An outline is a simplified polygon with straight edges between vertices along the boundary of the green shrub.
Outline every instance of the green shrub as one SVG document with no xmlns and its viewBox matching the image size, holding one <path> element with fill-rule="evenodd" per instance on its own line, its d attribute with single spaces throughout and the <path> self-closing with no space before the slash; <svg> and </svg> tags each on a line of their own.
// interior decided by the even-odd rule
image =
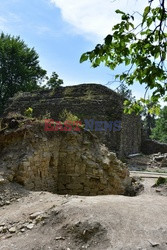
<svg viewBox="0 0 167 250">
<path fill-rule="evenodd" d="M 161 177 L 159 177 L 156 182 L 156 186 L 158 186 L 162 184 L 167 184 L 167 178 Z"/>
<path fill-rule="evenodd" d="M 32 118 L 33 110 L 30 106 L 29 108 L 24 111 L 24 115 L 27 117 Z"/>
<path fill-rule="evenodd" d="M 74 122 L 76 121 L 80 121 L 80 120 L 77 116 L 73 114 L 69 111 L 67 111 L 66 109 L 64 110 L 63 111 L 59 116 L 59 119 L 64 122 L 64 121 L 68 121 L 66 120 Z"/>
</svg>

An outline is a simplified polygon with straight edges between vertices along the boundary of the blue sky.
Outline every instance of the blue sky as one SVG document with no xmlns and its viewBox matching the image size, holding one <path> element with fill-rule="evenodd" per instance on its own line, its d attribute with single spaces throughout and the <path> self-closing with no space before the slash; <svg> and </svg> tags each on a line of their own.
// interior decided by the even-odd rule
<svg viewBox="0 0 167 250">
<path fill-rule="evenodd" d="M 80 64 L 79 61 L 81 54 L 87 51 L 92 50 L 97 43 L 102 42 L 104 37 L 111 31 L 113 25 L 119 21 L 119 17 L 113 11 L 119 8 L 124 11 L 129 11 L 133 13 L 134 10 L 142 11 L 146 2 L 145 0 L 141 1 L 121 0 L 114 1 L 108 0 L 0 0 L 0 30 L 15 36 L 19 35 L 29 47 L 34 47 L 39 55 L 40 65 L 47 70 L 49 76 L 54 70 L 58 73 L 60 78 L 64 80 L 65 85 L 71 85 L 83 83 L 97 83 L 106 84 L 113 79 L 113 77 L 121 68 L 114 72 L 105 67 L 92 68 L 89 62 Z M 142 96 L 145 90 L 136 84 L 133 88 L 133 93 L 138 97 Z M 114 89 L 118 85 L 110 85 L 110 87 Z"/>
</svg>

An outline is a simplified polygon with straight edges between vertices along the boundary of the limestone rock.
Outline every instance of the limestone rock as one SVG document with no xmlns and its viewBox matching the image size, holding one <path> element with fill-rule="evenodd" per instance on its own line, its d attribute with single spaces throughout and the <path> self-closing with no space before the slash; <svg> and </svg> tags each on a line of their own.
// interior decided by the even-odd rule
<svg viewBox="0 0 167 250">
<path fill-rule="evenodd" d="M 15 227 L 11 227 L 10 229 L 9 227 L 9 232 L 11 233 L 15 233 L 16 232 L 16 228 Z"/>
<path fill-rule="evenodd" d="M 29 228 L 29 230 L 33 229 L 34 225 L 35 224 L 31 223 L 26 226 L 28 230 Z"/>
<path fill-rule="evenodd" d="M 44 212 L 36 212 L 30 215 L 30 219 L 34 219 L 42 214 Z"/>
<path fill-rule="evenodd" d="M 79 132 L 63 132 L 59 131 L 51 133 L 44 131 L 44 123 L 36 121 L 31 123 L 31 128 L 27 128 L 25 124 L 28 121 L 21 120 L 23 125 L 16 130 L 8 130 L 8 132 L 5 130 L 0 133 L 0 150 L 2 150 L 2 154 L 0 156 L 0 165 L 3 164 L 4 173 L 7 179 L 14 181 L 26 187 L 27 189 L 32 190 L 50 191 L 56 193 L 62 194 L 87 195 L 110 194 L 125 194 L 127 183 L 130 183 L 129 173 L 124 163 L 117 159 L 116 154 L 109 151 L 104 145 L 99 142 L 99 139 L 83 129 Z M 31 219 L 38 217 L 38 213 L 34 215 L 30 215 Z"/>
</svg>

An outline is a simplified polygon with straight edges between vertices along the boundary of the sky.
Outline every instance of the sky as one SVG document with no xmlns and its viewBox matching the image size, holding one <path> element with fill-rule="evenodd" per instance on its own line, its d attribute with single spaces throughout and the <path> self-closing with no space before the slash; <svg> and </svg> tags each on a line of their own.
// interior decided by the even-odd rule
<svg viewBox="0 0 167 250">
<path fill-rule="evenodd" d="M 41 67 L 47 70 L 49 76 L 54 70 L 64 82 L 64 85 L 74 85 L 84 83 L 98 83 L 106 85 L 114 90 L 119 84 L 107 84 L 113 80 L 113 76 L 123 70 L 122 66 L 112 72 L 108 67 L 101 66 L 95 69 L 91 67 L 90 62 L 79 63 L 80 56 L 85 52 L 93 50 L 97 43 L 102 43 L 105 36 L 111 32 L 113 25 L 120 21 L 120 15 L 115 14 L 115 10 L 118 9 L 131 13 L 135 11 L 142 12 L 146 4 L 146 0 L 60 0 L 0 0 L 0 31 L 16 36 L 20 36 L 29 47 L 34 47 L 39 56 L 40 63 Z M 136 84 L 132 87 L 133 93 L 137 98 L 144 96 L 144 88 Z"/>
</svg>

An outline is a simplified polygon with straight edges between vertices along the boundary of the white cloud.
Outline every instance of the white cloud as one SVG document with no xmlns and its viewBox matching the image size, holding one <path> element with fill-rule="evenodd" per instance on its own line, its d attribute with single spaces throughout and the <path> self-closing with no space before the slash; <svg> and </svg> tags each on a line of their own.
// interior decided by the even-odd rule
<svg viewBox="0 0 167 250">
<path fill-rule="evenodd" d="M 77 33 L 81 34 L 90 39 L 96 41 L 105 37 L 109 33 L 110 33 L 112 28 L 114 24 L 118 23 L 121 17 L 115 13 L 115 9 L 119 9 L 123 11 L 132 13 L 136 11 L 142 12 L 146 4 L 146 1 L 136 0 L 118 0 L 114 1 L 108 0 L 56 0 L 49 0 L 53 3 L 59 8 L 60 8 L 63 19 L 67 22 L 72 25 L 74 29 L 73 31 Z"/>
<path fill-rule="evenodd" d="M 7 20 L 4 18 L 0 16 L 0 31 L 4 31 L 6 27 Z"/>
<path fill-rule="evenodd" d="M 47 26 L 43 25 L 37 25 L 39 26 L 35 26 L 36 30 L 37 30 L 37 34 L 42 35 L 52 34 L 52 30 Z"/>
<path fill-rule="evenodd" d="M 20 17 L 14 13 L 10 12 L 8 14 L 8 22 L 13 23 L 11 22 L 16 23 L 20 23 L 22 21 Z"/>
<path fill-rule="evenodd" d="M 21 18 L 17 15 L 16 14 L 11 12 L 7 12 L 7 14 L 2 16 L 0 16 L 0 31 L 6 32 L 10 32 L 10 28 L 13 24 L 17 24 L 17 26 L 21 24 L 22 22 Z"/>
</svg>

